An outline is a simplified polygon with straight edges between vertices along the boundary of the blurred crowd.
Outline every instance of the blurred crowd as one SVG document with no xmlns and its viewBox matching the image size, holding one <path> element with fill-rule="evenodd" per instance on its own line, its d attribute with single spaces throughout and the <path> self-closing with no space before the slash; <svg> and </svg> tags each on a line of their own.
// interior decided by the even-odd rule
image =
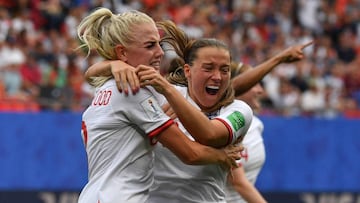
<svg viewBox="0 0 360 203">
<path fill-rule="evenodd" d="M 314 45 L 306 48 L 306 59 L 296 63 L 280 65 L 263 79 L 262 84 L 266 92 L 262 100 L 264 107 L 260 114 L 291 116 L 312 116 L 330 118 L 339 116 L 360 117 L 360 0 L 199 0 L 195 1 L 183 0 L 70 0 L 0 0 L 0 111 L 14 111 L 18 112 L 33 111 L 82 111 L 91 102 L 93 89 L 84 81 L 83 74 L 88 66 L 101 59 L 94 53 L 88 56 L 81 50 L 77 50 L 78 44 L 76 28 L 83 17 L 98 6 L 109 8 L 118 13 L 133 9 L 144 11 L 156 20 L 170 19 L 183 29 L 187 34 L 195 38 L 202 37 L 214 37 L 222 40 L 229 44 L 235 61 L 239 61 L 255 66 L 289 46 L 314 40 Z"/>
</svg>

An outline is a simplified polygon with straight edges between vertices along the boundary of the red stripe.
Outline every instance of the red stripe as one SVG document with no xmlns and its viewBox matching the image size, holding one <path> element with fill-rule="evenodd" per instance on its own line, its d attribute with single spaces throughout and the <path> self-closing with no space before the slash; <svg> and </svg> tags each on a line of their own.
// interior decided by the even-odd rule
<svg viewBox="0 0 360 203">
<path fill-rule="evenodd" d="M 233 137 L 233 132 L 231 127 L 230 124 L 229 126 L 227 122 L 220 118 L 213 118 L 220 121 L 225 125 L 225 126 L 228 130 L 229 134 L 228 136 L 228 140 L 225 146 L 230 145 L 228 144 L 232 143 Z"/>
<path fill-rule="evenodd" d="M 84 141 L 85 147 L 86 147 L 88 139 L 88 136 L 87 129 L 86 125 L 84 121 L 82 121 L 82 128 L 84 137 Z"/>
<path fill-rule="evenodd" d="M 174 121 L 171 119 L 169 120 L 159 127 L 155 129 L 149 133 L 148 132 L 148 137 L 152 140 L 156 137 L 154 136 L 156 136 L 163 131 L 173 124 L 174 124 Z M 156 142 L 153 143 L 153 141 L 152 144 L 155 144 Z"/>
</svg>

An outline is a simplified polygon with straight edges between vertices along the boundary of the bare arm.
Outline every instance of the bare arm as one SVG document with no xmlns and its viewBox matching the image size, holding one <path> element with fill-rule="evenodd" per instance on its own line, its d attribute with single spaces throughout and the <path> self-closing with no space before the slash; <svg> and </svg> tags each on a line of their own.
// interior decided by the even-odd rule
<svg viewBox="0 0 360 203">
<path fill-rule="evenodd" d="M 228 143 L 229 137 L 229 131 L 223 123 L 217 120 L 210 120 L 199 110 L 193 106 L 171 85 L 154 69 L 148 66 L 139 65 L 136 69 L 137 71 L 144 70 L 147 72 L 142 72 L 140 77 L 143 76 L 142 80 L 146 82 L 141 85 L 152 85 L 157 84 L 157 88 L 159 92 L 164 94 L 164 95 L 182 123 L 193 137 L 200 143 L 206 145 L 216 147 L 223 147 Z M 121 81 L 124 88 L 127 83 L 125 79 L 130 78 L 135 81 L 134 84 L 139 84 L 138 76 L 134 77 L 135 69 L 120 60 L 115 61 L 105 61 L 97 63 L 91 66 L 87 72 L 87 77 L 101 75 L 107 73 L 108 75 L 110 69 L 115 78 L 119 91 L 121 88 L 120 83 Z M 126 71 L 131 72 L 126 75 Z M 125 67 L 123 71 L 121 67 Z"/>
<path fill-rule="evenodd" d="M 237 168 L 236 160 L 241 158 L 240 152 L 244 149 L 242 146 L 229 146 L 224 149 L 217 149 L 200 144 L 196 142 L 192 141 L 185 135 L 184 135 L 176 125 L 172 125 L 163 131 L 158 135 L 158 141 L 161 143 L 176 155 L 182 161 L 186 164 L 194 165 L 215 164 L 219 164 L 226 169 Z"/>
<path fill-rule="evenodd" d="M 235 91 L 235 95 L 239 95 L 246 92 L 248 90 L 253 86 L 259 82 L 271 71 L 278 65 L 282 63 L 291 63 L 303 59 L 304 57 L 303 49 L 312 44 L 312 41 L 305 44 L 292 46 L 286 49 L 264 62 L 254 68 L 250 69 L 250 70 L 238 75 L 233 78 L 232 83 Z"/>
<path fill-rule="evenodd" d="M 116 82 L 118 88 L 120 92 L 124 91 L 125 94 L 128 94 L 128 87 L 130 86 L 131 89 L 133 93 L 137 93 L 139 89 L 139 82 L 138 77 L 137 77 L 135 72 L 135 68 L 124 62 L 120 60 L 113 60 L 111 61 L 103 61 L 96 63 L 89 67 L 85 73 L 85 79 L 90 83 L 93 77 L 102 76 L 113 76 Z"/>
<path fill-rule="evenodd" d="M 230 136 L 229 131 L 225 125 L 221 121 L 208 119 L 205 114 L 188 102 L 179 91 L 155 70 L 150 68 L 146 66 L 138 66 L 138 74 L 141 86 L 146 85 L 152 85 L 157 91 L 165 96 L 171 107 L 183 125 L 194 138 L 198 142 L 205 145 L 216 147 L 221 147 L 225 146 L 228 142 Z"/>
<path fill-rule="evenodd" d="M 232 170 L 232 176 L 228 175 L 228 180 L 236 191 L 240 194 L 242 198 L 246 200 L 249 203 L 266 203 L 266 201 L 264 198 L 251 182 L 249 182 L 245 175 L 245 172 L 242 166 Z"/>
</svg>

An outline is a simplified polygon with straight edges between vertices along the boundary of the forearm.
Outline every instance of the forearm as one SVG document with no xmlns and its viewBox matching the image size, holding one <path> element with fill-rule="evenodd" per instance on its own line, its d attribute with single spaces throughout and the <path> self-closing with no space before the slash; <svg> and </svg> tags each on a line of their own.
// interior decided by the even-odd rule
<svg viewBox="0 0 360 203">
<path fill-rule="evenodd" d="M 169 129 L 165 130 L 171 132 L 169 133 L 164 132 L 157 137 L 160 143 L 174 153 L 180 160 L 186 164 L 193 165 L 215 164 L 222 163 L 226 163 L 226 153 L 222 150 L 220 150 L 206 146 L 200 144 L 194 141 L 192 141 L 183 134 L 180 131 L 176 126 L 170 126 Z"/>
<path fill-rule="evenodd" d="M 193 155 L 188 157 L 187 164 L 194 165 L 217 164 L 224 164 L 226 161 L 226 156 L 225 152 L 222 151 L 208 146 L 202 145 L 196 142 L 193 142 L 197 144 L 196 145 L 192 147 Z"/>
<path fill-rule="evenodd" d="M 270 72 L 278 65 L 281 63 L 281 57 L 277 56 L 275 56 L 262 63 L 254 68 L 252 68 L 245 72 L 234 77 L 232 81 L 232 84 L 235 91 L 236 96 L 244 93 L 259 82 Z"/>
<path fill-rule="evenodd" d="M 229 178 L 233 178 L 229 180 L 234 188 L 244 200 L 249 203 L 266 203 L 266 201 L 260 193 L 255 187 L 246 177 L 246 175 L 243 167 L 239 167 L 239 168 L 233 170 L 233 177 L 229 177 Z"/>
<path fill-rule="evenodd" d="M 111 61 L 103 61 L 96 63 L 92 65 L 86 70 L 85 74 L 85 78 L 87 82 L 90 82 L 92 77 L 101 76 L 110 76 L 112 75 L 111 68 Z"/>
<path fill-rule="evenodd" d="M 260 193 L 255 187 L 255 186 L 248 182 L 242 187 L 237 189 L 237 191 L 241 196 L 244 199 L 249 203 L 267 203 L 267 202 Z"/>
<path fill-rule="evenodd" d="M 224 125 L 220 125 L 215 126 L 214 122 L 213 122 L 205 116 L 205 114 L 188 102 L 181 94 L 178 90 L 172 86 L 170 88 L 166 88 L 164 95 L 179 119 L 188 132 L 193 136 L 195 140 L 202 144 L 215 147 L 223 147 L 227 143 L 229 135 L 228 136 L 228 131 Z"/>
<path fill-rule="evenodd" d="M 235 90 L 235 95 L 240 95 L 248 90 L 254 85 L 260 81 L 263 77 L 271 71 L 278 65 L 282 63 L 290 63 L 295 62 L 304 58 L 303 49 L 309 46 L 313 43 L 311 40 L 310 42 L 303 44 L 291 46 L 284 50 L 280 52 L 271 58 L 257 66 L 252 70 L 244 73 L 237 76 L 233 79 L 233 86 Z"/>
</svg>

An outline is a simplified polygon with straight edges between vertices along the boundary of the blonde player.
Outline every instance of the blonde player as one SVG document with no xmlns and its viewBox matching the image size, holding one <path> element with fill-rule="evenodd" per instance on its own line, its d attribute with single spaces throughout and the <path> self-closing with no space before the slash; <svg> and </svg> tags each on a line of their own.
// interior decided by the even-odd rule
<svg viewBox="0 0 360 203">
<path fill-rule="evenodd" d="M 178 51 L 184 53 L 186 65 L 173 63 L 175 71 L 178 66 L 186 75 L 175 75 L 170 79 L 175 82 L 178 78 L 186 86 L 172 85 L 160 75 L 159 71 L 147 66 L 141 65 L 137 67 L 137 72 L 141 85 L 152 85 L 158 91 L 164 95 L 176 114 L 179 127 L 187 134 L 189 138 L 201 143 L 217 147 L 223 147 L 230 144 L 239 142 L 246 132 L 251 122 L 252 110 L 248 105 L 240 101 L 234 101 L 233 90 L 230 85 L 230 65 L 231 59 L 229 49 L 223 42 L 213 39 L 201 39 L 192 41 L 185 40 L 186 50 L 179 49 Z M 155 182 L 151 189 L 149 202 L 225 202 L 225 194 L 223 190 L 228 172 L 217 165 L 191 166 L 185 164 L 164 145 L 157 145 L 155 149 Z M 175 28 L 174 33 L 183 34 L 176 29 L 172 23 L 163 23 L 165 31 Z M 99 67 L 106 67 L 103 62 Z"/>
<path fill-rule="evenodd" d="M 96 77 L 93 82 L 96 87 L 95 95 L 91 104 L 83 114 L 82 129 L 82 136 L 87 154 L 88 162 L 89 179 L 82 191 L 79 198 L 79 203 L 101 203 L 130 202 L 139 203 L 147 201 L 150 187 L 153 183 L 153 161 L 154 155 L 152 150 L 157 141 L 170 150 L 182 161 L 188 164 L 220 164 L 224 169 L 236 166 L 235 159 L 239 158 L 239 151 L 242 147 L 232 147 L 222 150 L 211 148 L 192 141 L 185 136 L 169 117 L 164 114 L 157 101 L 157 94 L 151 87 L 141 88 L 136 95 L 125 95 L 118 92 L 115 80 L 111 77 Z M 78 28 L 78 35 L 83 44 L 89 51 L 95 50 L 106 59 L 119 59 L 133 66 L 144 64 L 158 69 L 163 53 L 159 44 L 159 35 L 153 20 L 143 13 L 134 11 L 116 15 L 106 8 L 100 8 L 82 20 Z"/>
<path fill-rule="evenodd" d="M 150 195 L 150 202 L 225 202 L 223 188 L 226 176 L 218 170 L 216 174 L 210 169 L 192 169 L 185 166 L 178 161 L 176 157 L 169 152 L 166 148 L 159 146 L 156 149 L 156 157 L 155 184 Z M 188 75 L 188 79 L 192 80 L 192 85 L 188 85 L 186 80 L 183 76 L 172 78 L 173 81 L 180 79 L 181 84 L 189 87 L 176 87 L 177 90 L 193 105 L 208 113 L 209 118 L 221 119 L 223 113 L 227 111 L 227 107 L 233 112 L 236 108 L 231 110 L 231 105 L 218 104 L 211 108 L 206 109 L 207 97 L 200 94 L 208 91 L 210 95 L 212 90 L 215 96 L 218 88 L 214 85 L 205 85 L 204 80 L 206 73 L 213 76 L 214 72 L 219 75 L 219 70 L 225 71 L 229 64 L 229 57 L 227 62 L 223 64 L 217 56 L 224 56 L 222 51 L 227 49 L 220 43 L 214 43 L 215 40 L 195 40 L 187 46 L 178 46 L 187 48 L 187 52 L 178 54 L 184 57 L 183 61 L 189 60 L 181 71 L 184 70 Z M 157 86 L 157 89 L 164 94 L 179 117 L 181 122 L 187 117 L 193 117 L 192 113 L 198 111 L 185 111 L 183 107 L 177 103 L 183 101 L 173 89 L 163 86 L 167 84 L 153 69 L 141 70 L 147 68 L 143 66 L 138 66 L 138 74 L 143 84 L 151 84 Z M 93 74 L 111 74 L 109 70 L 119 79 L 118 88 L 127 87 L 128 82 L 132 87 L 137 84 L 136 78 L 129 78 L 128 75 L 133 75 L 131 67 L 121 68 L 127 66 L 119 61 L 105 61 L 90 68 L 87 73 L 87 78 Z M 197 135 L 196 133 L 191 133 L 192 137 L 197 141 L 211 145 L 221 145 L 226 144 L 223 138 L 229 138 L 229 134 L 224 134 L 214 129 L 212 124 L 203 122 L 209 130 L 208 134 Z M 302 54 L 297 52 L 298 48 L 293 47 L 282 54 L 280 59 L 294 57 Z M 174 67 L 182 67 L 181 59 L 173 62 Z M 284 61 L 275 60 L 268 62 L 271 66 Z M 200 129 L 203 125 L 200 123 L 192 122 Z M 220 52 L 210 54 L 215 50 Z M 124 82 L 124 78 L 130 79 Z M 199 87 L 197 83 L 203 83 Z M 191 79 L 188 74 L 192 74 Z M 201 91 L 199 94 L 193 93 Z M 213 79 L 215 81 L 222 79 Z M 177 39 L 185 39 L 181 37 Z"/>
</svg>

